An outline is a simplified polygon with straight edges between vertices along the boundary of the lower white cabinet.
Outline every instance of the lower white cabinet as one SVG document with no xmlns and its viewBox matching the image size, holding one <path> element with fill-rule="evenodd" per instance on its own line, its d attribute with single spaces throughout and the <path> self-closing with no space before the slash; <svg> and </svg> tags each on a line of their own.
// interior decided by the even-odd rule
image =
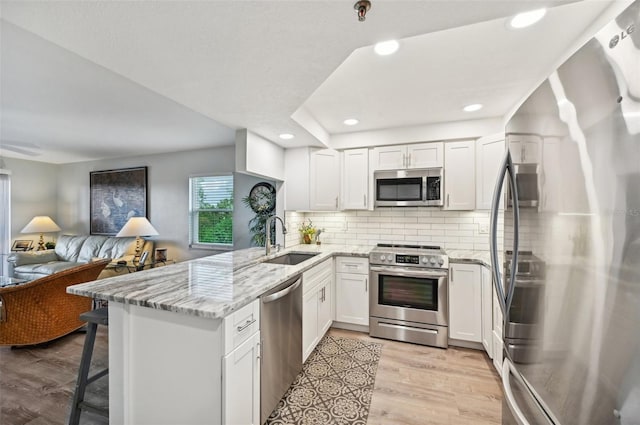
<svg viewBox="0 0 640 425">
<path fill-rule="evenodd" d="M 223 358 L 223 424 L 243 424 L 260 425 L 260 331 L 255 334 Z"/>
<path fill-rule="evenodd" d="M 502 375 L 503 351 L 503 342 L 501 338 L 496 331 L 493 331 L 493 364 L 497 371 L 500 376 Z"/>
<path fill-rule="evenodd" d="M 304 273 L 303 277 L 302 338 L 303 362 L 306 360 L 321 339 L 332 324 L 332 297 L 333 275 L 332 259 L 325 262 Z"/>
<path fill-rule="evenodd" d="M 368 326 L 369 324 L 369 266 L 367 258 L 349 257 L 337 257 L 336 262 L 336 321 L 350 324 Z"/>
<path fill-rule="evenodd" d="M 356 274 L 338 273 L 336 276 L 336 321 L 341 322 L 368 326 L 369 322 L 369 304 L 368 281 L 368 275 Z"/>
<path fill-rule="evenodd" d="M 480 343 L 482 340 L 482 328 L 481 299 L 482 283 L 481 266 L 477 264 L 462 264 L 450 263 L 449 288 L 449 338 Z"/>
<path fill-rule="evenodd" d="M 482 343 L 485 350 L 491 359 L 493 356 L 493 296 L 492 273 L 487 267 L 481 267 L 481 276 L 482 280 L 481 295 L 482 302 L 481 306 L 482 324 Z"/>
</svg>

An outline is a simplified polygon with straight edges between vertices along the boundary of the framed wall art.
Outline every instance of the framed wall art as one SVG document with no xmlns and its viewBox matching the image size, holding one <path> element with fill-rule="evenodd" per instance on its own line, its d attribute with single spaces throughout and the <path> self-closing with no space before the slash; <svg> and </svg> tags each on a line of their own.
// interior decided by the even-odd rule
<svg viewBox="0 0 640 425">
<path fill-rule="evenodd" d="M 147 217 L 147 167 L 132 168 L 90 172 L 90 234 L 95 235 L 115 235 L 124 225 L 130 217 Z"/>
</svg>

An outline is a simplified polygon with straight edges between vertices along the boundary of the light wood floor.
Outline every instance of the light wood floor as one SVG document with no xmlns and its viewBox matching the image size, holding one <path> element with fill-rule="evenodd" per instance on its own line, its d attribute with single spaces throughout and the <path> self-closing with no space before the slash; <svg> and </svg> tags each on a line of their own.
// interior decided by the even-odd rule
<svg viewBox="0 0 640 425">
<path fill-rule="evenodd" d="M 362 333 L 331 329 L 331 335 L 374 341 L 383 345 L 368 422 L 369 425 L 433 425 L 484 425 L 501 423 L 502 392 L 498 376 L 489 359 L 483 352 L 452 347 L 446 350 L 372 338 Z M 66 424 L 84 338 L 84 333 L 75 333 L 43 347 L 19 348 L 0 347 L 0 425 L 53 425 Z M 108 361 L 106 328 L 100 326 L 94 354 L 96 369 L 105 367 Z M 108 378 L 104 377 L 89 388 L 87 398 L 96 403 L 105 404 L 108 392 Z M 106 420 L 84 411 L 80 420 L 83 425 L 107 424 Z"/>
</svg>

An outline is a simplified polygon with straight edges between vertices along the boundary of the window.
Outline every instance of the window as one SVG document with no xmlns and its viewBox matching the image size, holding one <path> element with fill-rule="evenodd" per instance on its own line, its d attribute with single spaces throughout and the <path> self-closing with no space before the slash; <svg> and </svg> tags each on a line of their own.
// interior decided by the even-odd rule
<svg viewBox="0 0 640 425">
<path fill-rule="evenodd" d="M 206 176 L 190 177 L 190 245 L 203 247 L 210 246 L 220 246 L 233 247 L 233 233 L 232 229 L 233 215 L 233 200 L 234 196 L 233 183 L 233 174 L 228 175 Z"/>
</svg>

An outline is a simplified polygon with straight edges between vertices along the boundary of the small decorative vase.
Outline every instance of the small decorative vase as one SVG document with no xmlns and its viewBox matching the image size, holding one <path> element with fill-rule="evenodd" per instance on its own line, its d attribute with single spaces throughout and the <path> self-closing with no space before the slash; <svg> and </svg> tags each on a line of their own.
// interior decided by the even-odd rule
<svg viewBox="0 0 640 425">
<path fill-rule="evenodd" d="M 311 235 L 309 234 L 304 234 L 303 237 L 303 243 L 306 244 L 311 244 Z"/>
</svg>

